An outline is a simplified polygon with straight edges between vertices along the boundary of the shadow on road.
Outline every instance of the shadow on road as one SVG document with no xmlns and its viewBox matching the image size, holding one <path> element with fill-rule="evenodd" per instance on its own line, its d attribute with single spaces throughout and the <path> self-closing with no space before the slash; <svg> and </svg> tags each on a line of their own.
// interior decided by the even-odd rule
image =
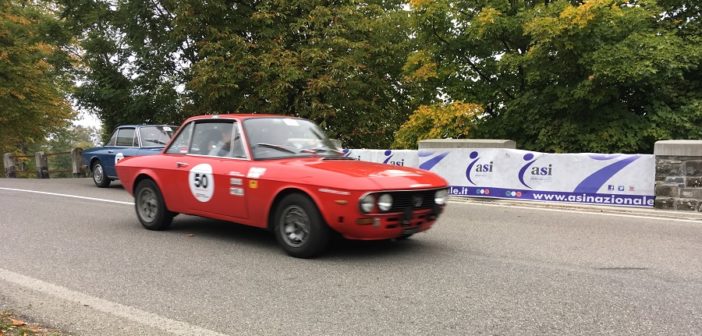
<svg viewBox="0 0 702 336">
<path fill-rule="evenodd" d="M 185 216 L 181 215 L 175 218 L 171 228 L 168 232 L 181 234 L 190 234 L 215 241 L 235 243 L 239 246 L 257 249 L 268 249 L 272 253 L 283 254 L 279 247 L 273 234 L 266 230 L 228 222 L 208 219 L 194 216 Z M 388 240 L 380 241 L 357 241 L 349 240 L 339 237 L 334 237 L 331 242 L 328 251 L 318 259 L 326 260 L 343 259 L 356 259 L 360 260 L 376 258 L 399 257 L 410 257 L 433 252 L 440 248 L 433 243 L 423 238 L 424 234 L 420 234 L 407 240 L 401 241 Z"/>
</svg>

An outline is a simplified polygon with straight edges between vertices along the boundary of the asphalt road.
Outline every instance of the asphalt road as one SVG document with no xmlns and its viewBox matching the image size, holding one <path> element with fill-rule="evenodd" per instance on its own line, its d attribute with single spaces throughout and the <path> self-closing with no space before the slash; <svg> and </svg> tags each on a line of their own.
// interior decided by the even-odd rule
<svg viewBox="0 0 702 336">
<path fill-rule="evenodd" d="M 222 222 L 178 215 L 170 232 L 145 231 L 136 220 L 130 196 L 118 185 L 108 189 L 96 189 L 88 179 L 42 180 L 0 179 L 0 307 L 10 308 L 35 319 L 79 335 L 569 335 L 702 335 L 702 221 L 655 217 L 657 212 L 602 213 L 597 210 L 548 209 L 496 204 L 453 202 L 433 229 L 406 242 L 339 242 L 322 259 L 302 260 L 285 256 L 268 232 Z M 7 189 L 31 190 L 86 197 L 80 198 Z"/>
</svg>

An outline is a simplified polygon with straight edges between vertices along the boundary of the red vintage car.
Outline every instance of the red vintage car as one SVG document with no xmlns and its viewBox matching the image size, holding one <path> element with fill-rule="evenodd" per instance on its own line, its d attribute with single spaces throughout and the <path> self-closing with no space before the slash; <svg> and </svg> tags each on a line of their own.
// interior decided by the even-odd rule
<svg viewBox="0 0 702 336">
<path fill-rule="evenodd" d="M 278 242 L 289 255 L 303 258 L 315 256 L 324 251 L 334 231 L 346 238 L 360 240 L 405 239 L 414 234 L 429 229 L 435 222 L 445 206 L 448 196 L 447 182 L 436 174 L 423 170 L 359 161 L 344 157 L 314 123 L 304 119 L 274 115 L 229 114 L 192 117 L 185 122 L 160 155 L 125 158 L 116 165 L 117 173 L 125 188 L 134 196 L 137 217 L 144 227 L 151 230 L 168 229 L 174 216 L 179 213 L 218 219 L 272 230 Z"/>
</svg>

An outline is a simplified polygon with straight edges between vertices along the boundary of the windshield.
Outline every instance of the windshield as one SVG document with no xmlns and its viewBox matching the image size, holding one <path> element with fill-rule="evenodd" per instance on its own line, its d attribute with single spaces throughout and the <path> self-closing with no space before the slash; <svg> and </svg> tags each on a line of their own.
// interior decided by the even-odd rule
<svg viewBox="0 0 702 336">
<path fill-rule="evenodd" d="M 162 147 L 166 145 L 175 131 L 177 127 L 167 126 L 144 126 L 146 127 L 141 127 L 139 131 L 142 143 L 142 147 Z"/>
<path fill-rule="evenodd" d="M 318 126 L 308 120 L 288 118 L 259 118 L 246 120 L 243 124 L 254 159 L 263 159 L 306 156 L 340 156 L 339 152 Z"/>
</svg>

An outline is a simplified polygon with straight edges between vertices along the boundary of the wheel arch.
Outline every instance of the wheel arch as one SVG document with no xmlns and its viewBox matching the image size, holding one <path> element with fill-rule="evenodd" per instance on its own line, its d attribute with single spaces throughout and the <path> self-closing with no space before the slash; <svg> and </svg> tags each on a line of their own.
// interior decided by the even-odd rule
<svg viewBox="0 0 702 336">
<path fill-rule="evenodd" d="M 298 186 L 289 186 L 280 189 L 276 194 L 271 203 L 266 216 L 267 229 L 272 231 L 274 227 L 274 220 L 275 212 L 278 206 L 282 199 L 291 194 L 300 194 L 310 199 L 316 207 L 319 212 L 320 217 L 324 222 L 324 224 L 328 226 L 326 218 L 324 215 L 324 211 L 323 206 L 319 199 L 307 190 Z"/>
<path fill-rule="evenodd" d="M 96 156 L 93 156 L 89 159 L 88 164 L 88 169 L 89 167 L 91 174 L 93 171 L 93 166 L 95 163 L 96 162 L 100 162 L 102 163 L 100 159 Z"/>
<path fill-rule="evenodd" d="M 134 175 L 133 181 L 131 186 L 129 186 L 129 191 L 134 193 L 138 183 L 145 179 L 152 179 L 159 189 L 163 194 L 162 182 L 158 175 L 154 172 L 149 169 L 142 169 L 137 172 Z"/>
</svg>

